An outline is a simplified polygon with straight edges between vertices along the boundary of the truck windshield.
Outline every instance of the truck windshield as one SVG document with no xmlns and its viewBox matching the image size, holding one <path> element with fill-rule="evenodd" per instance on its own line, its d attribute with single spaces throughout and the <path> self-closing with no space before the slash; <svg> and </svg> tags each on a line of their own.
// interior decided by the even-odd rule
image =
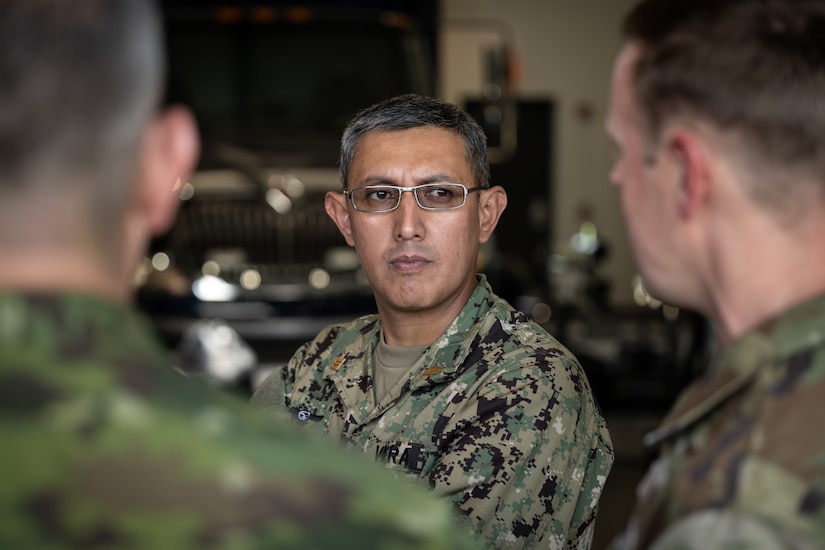
<svg viewBox="0 0 825 550">
<path fill-rule="evenodd" d="M 173 13 L 168 20 L 169 75 L 171 95 L 188 103 L 196 113 L 204 139 L 241 144 L 254 148 L 264 147 L 282 139 L 331 137 L 336 143 L 344 127 L 356 111 L 380 100 L 405 92 L 430 93 L 423 41 L 410 29 L 386 24 L 387 14 L 382 18 L 342 21 L 326 17 L 295 23 L 274 21 L 263 24 L 245 20 L 227 22 L 207 17 L 175 17 Z"/>
</svg>

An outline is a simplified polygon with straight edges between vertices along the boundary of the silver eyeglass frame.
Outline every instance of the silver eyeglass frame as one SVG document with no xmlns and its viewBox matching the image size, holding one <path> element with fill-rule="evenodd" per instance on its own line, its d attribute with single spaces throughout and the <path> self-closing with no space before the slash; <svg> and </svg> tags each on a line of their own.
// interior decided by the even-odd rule
<svg viewBox="0 0 825 550">
<path fill-rule="evenodd" d="M 390 212 L 396 210 L 400 205 L 404 192 L 412 192 L 418 207 L 424 210 L 435 211 L 446 211 L 460 208 L 466 204 L 467 196 L 472 192 L 483 190 L 480 186 L 469 188 L 463 184 L 451 182 L 441 182 L 437 183 L 430 183 L 409 187 L 404 187 L 386 184 L 365 186 L 351 190 L 343 190 L 342 193 L 349 198 L 349 201 L 353 208 L 358 212 L 373 214 Z M 417 190 L 423 188 L 443 187 L 444 185 L 459 186 L 464 190 L 462 202 L 456 206 L 442 207 L 428 207 L 423 205 L 419 199 Z M 394 189 L 399 192 L 397 202 L 395 206 L 391 208 L 378 210 L 367 210 L 359 209 L 354 200 L 353 192 L 358 190 L 381 189 L 387 188 Z"/>
</svg>

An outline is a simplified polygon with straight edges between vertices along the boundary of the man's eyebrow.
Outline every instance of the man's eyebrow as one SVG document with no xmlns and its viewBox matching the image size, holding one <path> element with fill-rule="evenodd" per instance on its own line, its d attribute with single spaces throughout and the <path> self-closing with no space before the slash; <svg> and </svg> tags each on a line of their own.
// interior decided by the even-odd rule
<svg viewBox="0 0 825 550">
<path fill-rule="evenodd" d="M 456 178 L 448 174 L 439 172 L 416 179 L 416 185 L 419 185 L 433 183 L 462 183 Z M 390 185 L 400 186 L 398 182 L 395 180 L 386 176 L 378 175 L 369 175 L 358 181 L 356 186 Z"/>
<path fill-rule="evenodd" d="M 371 175 L 364 178 L 357 182 L 357 186 L 383 185 L 397 185 L 397 183 L 393 180 L 384 176 L 376 175 Z"/>
<path fill-rule="evenodd" d="M 417 184 L 440 183 L 463 183 L 457 180 L 459 179 L 445 173 L 434 173 L 436 174 L 431 174 L 423 178 L 417 179 Z"/>
</svg>

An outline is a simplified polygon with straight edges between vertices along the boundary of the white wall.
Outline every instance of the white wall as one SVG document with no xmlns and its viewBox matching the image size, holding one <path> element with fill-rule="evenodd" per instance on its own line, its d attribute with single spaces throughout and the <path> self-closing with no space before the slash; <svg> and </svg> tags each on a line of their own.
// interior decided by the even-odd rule
<svg viewBox="0 0 825 550">
<path fill-rule="evenodd" d="M 620 19 L 635 0 L 442 0 L 441 14 L 444 31 L 441 36 L 443 51 L 439 81 L 441 97 L 460 104 L 467 96 L 477 97 L 482 80 L 481 51 L 486 43 L 497 42 L 503 28 L 510 34 L 521 65 L 521 76 L 518 87 L 519 95 L 528 98 L 552 98 L 556 109 L 556 125 L 554 129 L 553 203 L 555 250 L 578 229 L 580 206 L 587 204 L 592 212 L 592 218 L 610 247 L 610 255 L 602 270 L 612 283 L 612 300 L 615 305 L 632 304 L 631 280 L 637 271 L 628 245 L 615 190 L 608 183 L 608 172 L 613 152 L 604 131 L 611 65 L 620 44 Z M 582 106 L 588 106 L 593 113 L 589 119 L 578 115 Z M 456 22 L 474 20 L 480 24 L 470 27 Z"/>
</svg>

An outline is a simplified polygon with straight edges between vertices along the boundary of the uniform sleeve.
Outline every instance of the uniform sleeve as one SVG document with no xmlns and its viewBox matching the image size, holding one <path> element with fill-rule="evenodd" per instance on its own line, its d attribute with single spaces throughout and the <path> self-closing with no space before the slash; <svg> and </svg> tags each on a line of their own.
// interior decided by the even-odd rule
<svg viewBox="0 0 825 550">
<path fill-rule="evenodd" d="M 756 515 L 733 510 L 706 510 L 692 514 L 674 523 L 652 543 L 651 550 L 724 550 L 738 548 L 746 548 L 750 550 L 811 550 L 825 548 L 825 537 L 802 531 L 791 531 Z"/>
<path fill-rule="evenodd" d="M 156 401 L 147 402 L 126 394 L 52 404 L 36 411 L 30 406 L 14 416 L 6 414 L 0 423 L 2 477 L 0 548 L 136 548 L 291 549 L 356 547 L 361 548 L 436 549 L 477 548 L 464 532 L 459 532 L 448 504 L 435 500 L 426 490 L 397 483 L 371 462 L 272 425 L 259 417 L 244 402 L 187 382 L 169 386 Z"/>
<path fill-rule="evenodd" d="M 430 482 L 437 493 L 448 496 L 468 517 L 491 544 L 513 548 L 551 547 L 556 548 L 590 547 L 598 501 L 613 459 L 611 446 L 601 417 L 595 409 L 585 381 L 574 379 L 579 365 L 564 358 L 521 357 L 516 355 L 499 363 L 500 373 L 478 390 L 449 421 L 454 429 L 445 430 L 455 439 L 443 442 L 443 451 L 430 475 Z"/>
<path fill-rule="evenodd" d="M 305 363 L 307 351 L 312 347 L 312 342 L 307 342 L 299 347 L 290 359 L 287 365 L 278 366 L 255 388 L 249 402 L 254 408 L 262 410 L 265 414 L 271 418 L 281 419 L 285 421 L 289 418 L 286 406 L 286 397 L 294 383 L 296 370 Z"/>
<path fill-rule="evenodd" d="M 274 369 L 270 374 L 265 377 L 255 389 L 250 399 L 250 404 L 259 409 L 270 412 L 276 409 L 279 405 L 283 407 L 284 401 L 283 365 Z"/>
</svg>

